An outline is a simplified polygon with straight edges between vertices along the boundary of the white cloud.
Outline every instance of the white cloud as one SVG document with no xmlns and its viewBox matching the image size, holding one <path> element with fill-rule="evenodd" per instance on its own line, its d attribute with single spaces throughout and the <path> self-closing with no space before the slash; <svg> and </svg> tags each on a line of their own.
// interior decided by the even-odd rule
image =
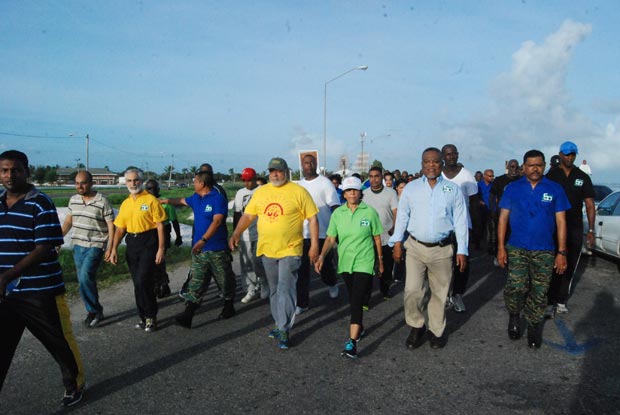
<svg viewBox="0 0 620 415">
<path fill-rule="evenodd" d="M 537 148 L 549 155 L 557 153 L 560 143 L 569 139 L 579 144 L 582 155 L 588 159 L 589 163 L 600 171 L 611 168 L 614 162 L 608 153 L 609 145 L 620 143 L 617 123 L 604 127 L 597 124 L 573 105 L 566 81 L 573 51 L 592 31 L 592 25 L 566 20 L 557 31 L 549 35 L 539 44 L 531 40 L 526 41 L 512 56 L 512 64 L 509 71 L 498 76 L 491 85 L 489 105 L 485 112 L 474 116 L 468 121 L 444 126 L 443 137 L 444 142 L 452 142 L 461 148 L 461 156 L 473 155 L 473 167 L 482 167 L 481 163 L 494 163 L 513 157 L 520 159 L 522 154 L 530 148 Z M 467 158 L 462 161 L 467 165 Z"/>
</svg>

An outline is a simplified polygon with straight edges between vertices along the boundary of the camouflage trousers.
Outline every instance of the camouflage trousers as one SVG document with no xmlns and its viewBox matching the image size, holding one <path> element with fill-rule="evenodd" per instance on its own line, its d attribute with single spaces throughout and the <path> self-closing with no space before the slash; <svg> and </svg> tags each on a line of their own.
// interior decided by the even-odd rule
<svg viewBox="0 0 620 415">
<path fill-rule="evenodd" d="M 510 313 L 518 313 L 523 312 L 528 323 L 535 324 L 543 320 L 547 301 L 547 294 L 553 270 L 554 260 L 554 251 L 541 251 L 529 250 L 507 246 L 509 275 L 504 292 L 505 305 Z"/>
<path fill-rule="evenodd" d="M 224 300 L 234 301 L 236 285 L 236 279 L 232 267 L 232 257 L 231 252 L 227 250 L 221 251 L 212 251 L 202 252 L 198 254 L 192 254 L 192 262 L 190 270 L 191 278 L 188 284 L 188 288 L 186 292 L 182 293 L 183 298 L 190 302 L 199 303 L 203 295 L 207 290 L 212 277 L 216 282 L 222 291 L 224 296 Z"/>
</svg>

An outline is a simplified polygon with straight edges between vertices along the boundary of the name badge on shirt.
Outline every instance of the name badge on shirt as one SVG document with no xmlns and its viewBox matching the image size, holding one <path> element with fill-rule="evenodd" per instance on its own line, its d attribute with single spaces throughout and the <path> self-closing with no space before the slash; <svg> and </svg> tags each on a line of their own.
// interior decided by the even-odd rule
<svg viewBox="0 0 620 415">
<path fill-rule="evenodd" d="M 142 206 L 141 204 L 140 210 L 143 211 L 147 211 L 149 210 L 149 206 L 144 204 Z"/>
<path fill-rule="evenodd" d="M 576 179 L 574 183 L 575 186 L 579 187 L 583 186 L 583 180 L 581 179 Z"/>
<path fill-rule="evenodd" d="M 204 211 L 208 213 L 209 211 L 210 213 L 213 209 L 211 205 L 207 205 L 206 204 L 205 209 Z"/>
<path fill-rule="evenodd" d="M 443 187 L 443 191 L 446 192 L 451 192 L 453 191 L 452 187 L 445 185 Z"/>
<path fill-rule="evenodd" d="M 546 193 L 545 192 L 542 196 L 542 202 L 552 202 L 553 200 L 553 195 Z"/>
<path fill-rule="evenodd" d="M 362 219 L 360 222 L 360 226 L 365 227 L 371 226 L 370 225 L 370 221 L 367 219 Z"/>
</svg>

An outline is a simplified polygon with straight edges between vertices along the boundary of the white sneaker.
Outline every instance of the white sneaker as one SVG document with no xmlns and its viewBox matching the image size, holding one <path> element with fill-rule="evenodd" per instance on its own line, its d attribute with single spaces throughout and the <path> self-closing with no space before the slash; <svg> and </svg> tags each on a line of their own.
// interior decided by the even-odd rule
<svg viewBox="0 0 620 415">
<path fill-rule="evenodd" d="M 463 301 L 461 294 L 457 294 L 453 297 L 454 309 L 455 311 L 459 313 L 467 311 Z"/>
<path fill-rule="evenodd" d="M 567 304 L 558 303 L 556 307 L 556 313 L 559 314 L 566 314 L 568 313 L 568 309 L 566 305 Z"/>
<path fill-rule="evenodd" d="M 338 297 L 339 291 L 339 289 L 338 284 L 336 284 L 332 286 L 329 286 L 329 294 L 330 298 L 334 299 Z"/>
<path fill-rule="evenodd" d="M 246 295 L 241 299 L 241 303 L 246 304 L 248 303 L 257 297 L 257 295 L 255 291 L 248 291 Z"/>
<path fill-rule="evenodd" d="M 454 297 L 448 296 L 446 300 L 445 307 L 446 310 L 450 309 L 454 305 L 453 298 Z"/>
<path fill-rule="evenodd" d="M 308 307 L 301 307 L 297 306 L 295 310 L 295 314 L 298 315 L 299 315 L 305 312 L 310 308 Z"/>
</svg>

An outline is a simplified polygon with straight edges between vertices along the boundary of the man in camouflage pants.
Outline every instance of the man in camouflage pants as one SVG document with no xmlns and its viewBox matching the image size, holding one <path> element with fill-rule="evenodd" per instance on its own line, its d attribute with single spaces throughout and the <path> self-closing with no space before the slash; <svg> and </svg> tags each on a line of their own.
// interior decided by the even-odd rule
<svg viewBox="0 0 620 415">
<path fill-rule="evenodd" d="M 528 325 L 528 347 L 533 348 L 540 348 L 542 341 L 542 324 L 546 303 L 546 296 L 554 267 L 560 275 L 566 270 L 566 227 L 565 212 L 571 207 L 562 186 L 544 177 L 545 163 L 544 154 L 537 150 L 530 150 L 524 156 L 524 177 L 508 185 L 500 202 L 500 213 L 498 227 L 498 248 L 497 259 L 502 269 L 508 265 L 509 275 L 504 292 L 505 304 L 510 314 L 508 330 L 509 337 L 514 340 L 521 338 L 520 322 L 522 310 Z M 507 225 L 510 220 L 511 235 L 506 246 Z M 558 248 L 555 252 L 554 230 L 557 230 Z"/>
<path fill-rule="evenodd" d="M 202 171 L 197 173 L 194 179 L 194 187 L 195 193 L 190 197 L 178 199 L 160 199 L 163 204 L 190 206 L 194 212 L 194 230 L 192 250 L 191 278 L 188 284 L 188 290 L 181 294 L 185 301 L 185 310 L 175 317 L 177 321 L 182 327 L 190 328 L 194 314 L 200 303 L 202 295 L 207 289 L 212 275 L 223 292 L 224 300 L 224 306 L 218 318 L 229 318 L 235 315 L 235 310 L 233 304 L 235 293 L 236 282 L 232 267 L 232 256 L 228 247 L 226 221 L 228 210 L 227 200 L 218 192 L 214 188 L 215 183 L 212 173 Z"/>
</svg>

